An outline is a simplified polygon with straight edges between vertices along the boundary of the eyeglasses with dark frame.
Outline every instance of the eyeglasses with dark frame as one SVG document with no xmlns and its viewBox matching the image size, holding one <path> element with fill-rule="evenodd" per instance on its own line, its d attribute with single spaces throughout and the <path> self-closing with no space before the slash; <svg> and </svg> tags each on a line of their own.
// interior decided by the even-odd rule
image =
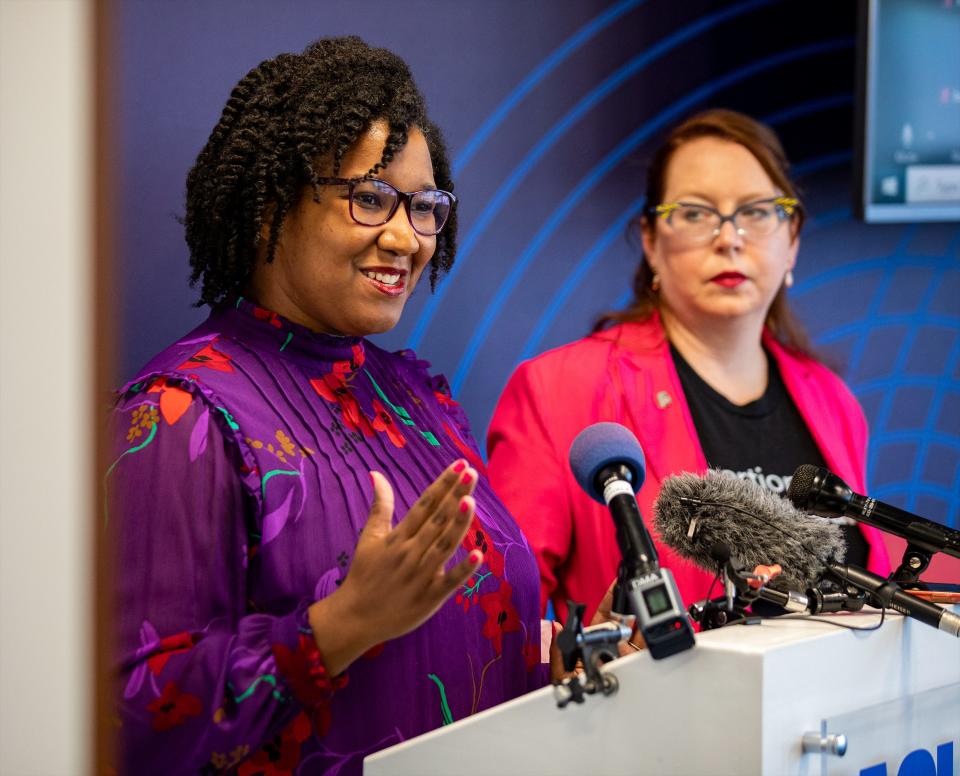
<svg viewBox="0 0 960 776">
<path fill-rule="evenodd" d="M 443 229 L 457 200 L 452 193 L 438 189 L 427 189 L 411 192 L 402 192 L 384 180 L 377 178 L 351 178 L 326 177 L 317 179 L 317 183 L 323 185 L 342 185 L 348 187 L 349 216 L 357 223 L 366 226 L 380 226 L 390 221 L 402 201 L 405 207 L 409 223 L 415 232 L 423 236 L 435 236 Z"/>
<path fill-rule="evenodd" d="M 647 213 L 650 218 L 658 217 L 670 225 L 677 236 L 691 243 L 708 243 L 719 235 L 724 223 L 729 221 L 739 235 L 749 240 L 758 240 L 771 235 L 783 222 L 792 218 L 801 206 L 796 198 L 779 196 L 745 203 L 729 214 L 724 215 L 715 208 L 701 204 L 681 202 L 665 203 L 648 208 Z"/>
</svg>

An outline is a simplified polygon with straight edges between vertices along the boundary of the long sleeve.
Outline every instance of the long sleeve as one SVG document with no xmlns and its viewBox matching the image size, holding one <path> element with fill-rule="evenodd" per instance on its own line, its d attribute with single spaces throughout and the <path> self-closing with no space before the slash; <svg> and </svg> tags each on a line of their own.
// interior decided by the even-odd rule
<svg viewBox="0 0 960 776">
<path fill-rule="evenodd" d="M 114 461 L 107 475 L 108 509 L 106 528 L 116 545 L 117 654 L 121 686 L 121 773 L 216 772 L 236 764 L 274 739 L 281 745 L 283 731 L 309 706 L 325 702 L 329 685 L 306 620 L 309 601 L 302 601 L 281 616 L 250 611 L 247 601 L 247 556 L 256 549 L 252 540 L 254 499 L 241 478 L 243 464 L 235 440 L 224 435 L 221 426 L 228 418 L 198 395 L 160 383 L 160 389 L 128 396 L 113 412 Z"/>
<path fill-rule="evenodd" d="M 412 631 L 373 647 L 351 664 L 348 674 L 328 678 L 307 619 L 309 605 L 334 593 L 348 576 L 372 498 L 369 470 L 385 472 L 395 492 L 395 517 L 399 521 L 444 468 L 459 457 L 479 458 L 461 411 L 414 353 L 390 354 L 359 338 L 316 334 L 241 299 L 216 309 L 208 320 L 157 355 L 124 388 L 114 414 L 114 457 L 106 481 L 111 508 L 106 528 L 117 547 L 118 719 L 123 773 L 234 773 L 245 776 L 298 772 L 360 774 L 364 756 L 502 702 L 541 685 L 538 570 L 522 533 L 483 476 L 476 487 L 476 523 L 455 554 L 455 561 L 480 546 L 487 562 L 433 616 Z"/>
<path fill-rule="evenodd" d="M 508 382 L 495 410 L 488 434 L 488 472 L 493 489 L 508 507 L 523 530 L 536 557 L 541 579 L 541 611 L 545 610 L 547 601 L 553 597 L 558 585 L 558 568 L 564 564 L 570 552 L 573 538 L 573 510 L 567 487 L 569 481 L 568 464 L 552 442 L 552 434 L 534 397 L 549 397 L 556 388 L 536 384 L 535 375 L 525 363 L 519 367 Z"/>
</svg>

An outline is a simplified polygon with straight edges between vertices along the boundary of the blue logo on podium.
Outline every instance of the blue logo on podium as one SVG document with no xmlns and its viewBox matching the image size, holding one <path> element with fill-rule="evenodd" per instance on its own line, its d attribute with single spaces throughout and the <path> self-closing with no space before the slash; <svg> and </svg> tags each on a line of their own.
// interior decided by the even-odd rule
<svg viewBox="0 0 960 776">
<path fill-rule="evenodd" d="M 896 772 L 896 776 L 954 776 L 953 757 L 954 745 L 952 741 L 937 746 L 935 758 L 933 753 L 925 749 L 918 749 L 910 752 L 904 758 Z M 860 776 L 888 776 L 888 765 L 885 761 L 860 770 Z"/>
</svg>

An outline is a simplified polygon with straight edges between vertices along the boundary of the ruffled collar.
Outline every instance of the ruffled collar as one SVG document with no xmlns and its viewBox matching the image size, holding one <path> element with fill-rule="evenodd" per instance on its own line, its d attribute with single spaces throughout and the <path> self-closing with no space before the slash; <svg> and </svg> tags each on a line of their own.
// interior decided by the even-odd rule
<svg viewBox="0 0 960 776">
<path fill-rule="evenodd" d="M 239 297 L 231 303 L 219 306 L 210 317 L 222 334 L 284 355 L 295 360 L 354 361 L 363 359 L 365 341 L 362 337 L 333 335 L 318 333 L 286 319 L 274 312 L 262 307 L 243 297 Z"/>
</svg>

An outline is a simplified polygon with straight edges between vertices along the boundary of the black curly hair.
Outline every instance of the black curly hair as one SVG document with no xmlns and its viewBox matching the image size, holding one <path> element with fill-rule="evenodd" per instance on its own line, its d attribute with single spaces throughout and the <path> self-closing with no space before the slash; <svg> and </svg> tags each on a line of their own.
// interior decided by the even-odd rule
<svg viewBox="0 0 960 776">
<path fill-rule="evenodd" d="M 333 175 L 338 175 L 343 156 L 376 120 L 385 120 L 390 128 L 380 162 L 367 173 L 374 176 L 406 145 L 411 127 L 419 128 L 427 140 L 438 188 L 453 191 L 448 153 L 439 129 L 427 117 L 425 103 L 404 60 L 384 49 L 372 48 L 356 36 L 320 39 L 298 54 L 282 54 L 255 67 L 235 86 L 211 135 L 187 176 L 185 234 L 190 251 L 191 286 L 202 280 L 199 304 L 215 305 L 244 292 L 253 272 L 265 219 L 270 225 L 265 257 L 271 262 L 286 214 L 297 205 L 306 185 L 313 184 L 315 201 L 319 201 L 318 164 L 333 163 Z M 453 264 L 456 248 L 457 219 L 455 207 L 438 239 L 430 274 L 431 287 Z"/>
</svg>

